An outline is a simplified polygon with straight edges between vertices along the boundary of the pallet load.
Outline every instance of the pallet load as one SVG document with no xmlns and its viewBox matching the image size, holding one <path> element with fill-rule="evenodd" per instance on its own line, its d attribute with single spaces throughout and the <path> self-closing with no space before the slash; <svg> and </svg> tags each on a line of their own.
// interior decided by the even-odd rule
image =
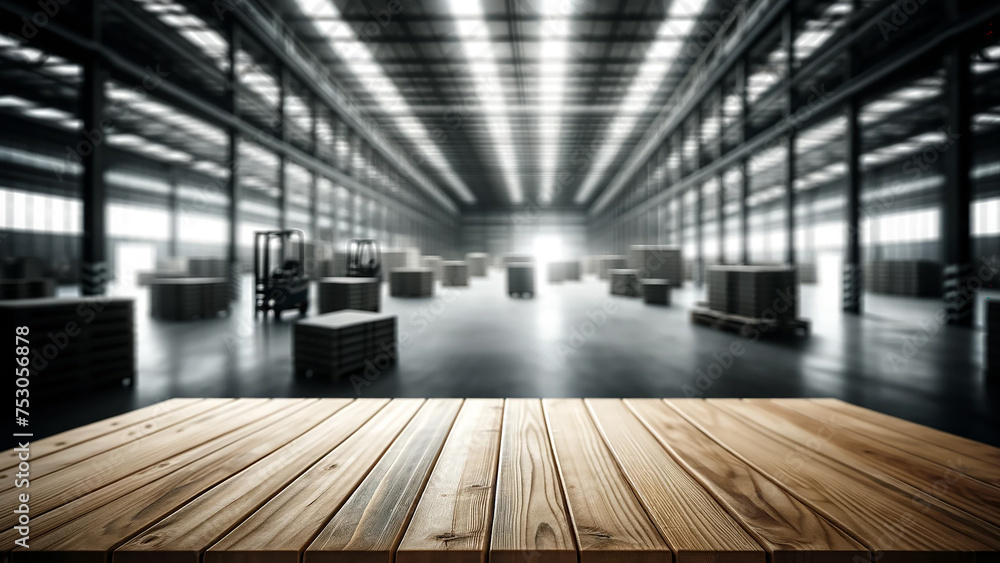
<svg viewBox="0 0 1000 563">
<path fill-rule="evenodd" d="M 56 281 L 52 278 L 37 278 L 35 279 L 4 279 L 0 280 L 0 300 L 7 300 L 41 298 L 49 298 L 55 296 L 56 288 Z"/>
<path fill-rule="evenodd" d="M 551 262 L 547 264 L 548 283 L 560 283 L 566 280 L 566 268 L 564 262 Z"/>
<path fill-rule="evenodd" d="M 507 265 L 507 287 L 509 296 L 519 295 L 524 296 L 524 295 L 533 296 L 535 292 L 535 268 L 534 264 L 521 262 L 522 263 L 512 263 Z"/>
<path fill-rule="evenodd" d="M 581 262 L 577 260 L 564 261 L 565 273 L 565 281 L 581 281 Z"/>
<path fill-rule="evenodd" d="M 421 266 L 420 252 L 417 248 L 407 247 L 409 248 L 388 249 L 381 252 L 381 266 L 382 272 L 391 272 L 395 269 L 400 268 L 415 268 Z M 346 256 L 344 259 L 346 265 Z"/>
<path fill-rule="evenodd" d="M 627 259 L 628 268 L 638 270 L 643 279 L 655 279 L 668 280 L 677 287 L 683 284 L 684 277 L 682 253 L 680 247 L 665 245 L 634 245 L 629 248 Z"/>
<path fill-rule="evenodd" d="M 415 267 L 409 267 L 407 268 L 397 268 L 390 271 L 390 295 L 394 297 L 430 297 L 433 295 L 434 283 L 433 271 L 429 268 Z"/>
<path fill-rule="evenodd" d="M 381 286 L 377 278 L 360 278 L 334 277 L 320 279 L 318 285 L 318 309 L 320 314 L 344 310 L 354 310 L 374 312 L 380 312 Z"/>
<path fill-rule="evenodd" d="M 991 299 L 986 302 L 987 311 L 986 312 L 986 367 L 987 379 L 992 382 L 1000 382 L 1000 300 L 993 300 Z"/>
<path fill-rule="evenodd" d="M 797 264 L 798 276 L 799 284 L 814 284 L 818 283 L 818 274 L 817 265 L 814 263 Z"/>
<path fill-rule="evenodd" d="M 229 268 L 227 260 L 223 258 L 189 258 L 187 261 L 188 267 L 187 272 L 189 277 L 196 278 L 227 278 L 229 274 Z"/>
<path fill-rule="evenodd" d="M 692 310 L 692 322 L 738 331 L 747 325 L 787 328 L 793 330 L 804 329 L 808 331 L 808 322 L 798 319 L 798 291 L 797 270 L 782 266 L 711 266 L 708 271 L 708 303 Z"/>
<path fill-rule="evenodd" d="M 468 264 L 464 261 L 446 261 L 442 263 L 442 287 L 465 287 L 469 286 L 469 269 Z"/>
<path fill-rule="evenodd" d="M 614 295 L 632 297 L 638 297 L 640 294 L 640 280 L 638 271 L 633 269 L 614 269 L 609 271 L 610 287 L 610 293 Z"/>
<path fill-rule="evenodd" d="M 293 352 L 294 372 L 297 377 L 311 377 L 337 379 L 364 370 L 370 364 L 382 369 L 396 363 L 398 357 L 396 316 L 364 311 L 344 310 L 298 321 L 295 325 L 293 333 Z"/>
<path fill-rule="evenodd" d="M 150 315 L 157 319 L 178 321 L 213 318 L 221 312 L 229 313 L 230 305 L 228 280 L 222 276 L 218 278 L 185 278 L 155 279 L 150 284 Z"/>
<path fill-rule="evenodd" d="M 422 266 L 429 268 L 434 272 L 434 281 L 440 280 L 442 276 L 442 256 L 422 256 Z"/>
<path fill-rule="evenodd" d="M 657 279 L 648 279 L 642 281 L 642 295 L 646 304 L 670 306 L 671 302 L 671 289 L 672 283 L 667 280 Z"/>
<path fill-rule="evenodd" d="M 865 290 L 874 293 L 914 297 L 940 297 L 942 293 L 942 269 L 939 263 L 920 260 L 867 261 L 864 265 L 864 280 Z"/>
<path fill-rule="evenodd" d="M 593 275 L 597 274 L 597 265 L 598 257 L 593 255 L 588 255 L 583 257 L 582 262 L 582 275 Z"/>
<path fill-rule="evenodd" d="M 347 258 L 347 253 L 338 251 L 333 253 L 333 258 L 322 262 L 317 275 L 322 278 L 328 278 L 345 277 L 347 274 L 347 268 L 346 264 Z"/>
<path fill-rule="evenodd" d="M 471 277 L 486 277 L 488 267 L 489 255 L 485 253 L 467 253 L 465 261 L 468 267 L 468 275 Z"/>
<path fill-rule="evenodd" d="M 624 256 L 619 256 L 607 255 L 597 257 L 597 271 L 599 279 L 604 280 L 610 279 L 609 272 L 610 270 L 627 268 L 627 258 Z"/>
<path fill-rule="evenodd" d="M 69 396 L 93 389 L 132 385 L 136 376 L 134 305 L 133 299 L 100 297 L 96 298 L 57 298 L 13 300 L 0 302 L 0 323 L 5 334 L 22 336 L 27 342 L 32 396 Z M 8 365 L 15 364 L 15 348 L 8 345 L 3 353 Z M 18 327 L 27 327 L 27 335 L 17 331 Z"/>
<path fill-rule="evenodd" d="M 503 262 L 504 266 L 512 264 L 521 264 L 526 263 L 533 264 L 535 260 L 533 255 L 516 253 L 505 253 L 503 257 Z"/>
</svg>

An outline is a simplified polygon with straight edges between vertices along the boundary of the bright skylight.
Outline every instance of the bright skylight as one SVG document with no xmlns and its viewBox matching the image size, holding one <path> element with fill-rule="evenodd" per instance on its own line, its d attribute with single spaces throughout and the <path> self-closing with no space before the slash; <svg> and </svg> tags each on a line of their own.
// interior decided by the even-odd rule
<svg viewBox="0 0 1000 563">
<path fill-rule="evenodd" d="M 480 0 L 450 0 L 452 14 L 457 18 L 455 24 L 473 75 L 478 86 L 477 90 L 481 96 L 480 103 L 497 109 L 486 116 L 488 127 L 498 152 L 511 203 L 519 203 L 523 201 L 523 192 L 517 168 L 517 159 L 504 98 L 500 90 L 501 84 L 494 58 L 493 45 L 490 41 L 481 39 L 488 38 L 488 30 Z"/>
<path fill-rule="evenodd" d="M 588 175 L 575 198 L 576 203 L 585 203 L 597 187 L 606 170 L 621 149 L 623 143 L 635 127 L 639 116 L 636 112 L 646 109 L 668 71 L 676 59 L 686 38 L 694 28 L 696 21 L 693 16 L 701 14 L 708 0 L 674 0 L 671 4 L 667 16 L 658 29 L 657 37 L 648 49 L 645 59 L 640 68 L 619 108 L 619 112 L 605 137 L 602 149 L 595 159 Z"/>
</svg>

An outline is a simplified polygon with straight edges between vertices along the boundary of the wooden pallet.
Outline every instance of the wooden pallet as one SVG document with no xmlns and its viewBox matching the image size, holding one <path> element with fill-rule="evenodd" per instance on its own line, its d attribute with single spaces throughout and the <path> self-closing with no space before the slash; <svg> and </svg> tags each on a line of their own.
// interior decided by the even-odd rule
<svg viewBox="0 0 1000 563">
<path fill-rule="evenodd" d="M 690 310 L 691 323 L 739 334 L 745 334 L 751 331 L 756 331 L 761 335 L 796 335 L 809 336 L 812 324 L 806 319 L 782 320 L 770 320 L 754 318 L 724 313 L 709 309 L 699 302 L 696 307 Z"/>
<path fill-rule="evenodd" d="M 712 561 L 743 563 L 795 562 L 913 561 L 936 563 L 995 561 L 1000 554 L 1000 450 L 835 400 L 401 399 L 187 399 L 170 401 L 31 443 L 30 548 L 19 548 L 14 511 L 1 512 L 0 550 L 18 561 L 247 563 L 268 561 L 533 562 Z M 6 498 L 13 499 L 18 452 L 0 453 L 0 485 Z"/>
</svg>

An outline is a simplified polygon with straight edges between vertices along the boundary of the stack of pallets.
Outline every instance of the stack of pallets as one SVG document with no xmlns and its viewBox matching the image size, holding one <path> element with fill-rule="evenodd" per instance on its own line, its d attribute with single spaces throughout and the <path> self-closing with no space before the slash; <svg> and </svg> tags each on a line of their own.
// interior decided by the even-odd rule
<svg viewBox="0 0 1000 563">
<path fill-rule="evenodd" d="M 469 284 L 469 268 L 467 262 L 463 261 L 446 261 L 442 263 L 442 286 L 447 287 L 467 287 Z"/>
<path fill-rule="evenodd" d="M 571 260 L 564 262 L 565 272 L 565 279 L 568 281 L 581 281 L 581 262 L 577 260 Z"/>
<path fill-rule="evenodd" d="M 637 270 L 633 269 L 613 269 L 609 271 L 610 285 L 610 294 L 631 297 L 639 297 L 641 288 L 639 274 Z"/>
<path fill-rule="evenodd" d="M 227 278 L 218 278 L 168 278 L 152 280 L 150 284 L 150 312 L 153 317 L 163 320 L 181 320 L 205 319 L 217 316 L 221 312 L 229 312 L 230 302 Z"/>
<path fill-rule="evenodd" d="M 549 262 L 547 265 L 548 283 L 560 283 L 566 280 L 566 267 L 564 262 Z"/>
<path fill-rule="evenodd" d="M 396 316 L 392 315 L 361 311 L 345 310 L 298 321 L 295 325 L 293 337 L 293 351 L 294 371 L 297 377 L 312 377 L 336 379 L 365 370 L 369 365 L 378 370 L 396 363 L 398 357 Z"/>
<path fill-rule="evenodd" d="M 381 268 L 382 272 L 391 272 L 395 269 L 402 268 L 411 268 L 420 267 L 421 263 L 419 250 L 415 248 L 409 247 L 410 248 L 388 249 L 381 253 Z"/>
<path fill-rule="evenodd" d="M 505 253 L 503 257 L 503 265 L 530 263 L 534 263 L 534 256 L 529 254 L 511 253 Z"/>
<path fill-rule="evenodd" d="M 682 253 L 680 247 L 664 245 L 634 245 L 629 248 L 627 261 L 628 268 L 638 270 L 644 279 L 659 279 L 668 280 L 677 287 L 681 286 L 684 278 Z"/>
<path fill-rule="evenodd" d="M 526 295 L 533 296 L 535 292 L 535 268 L 533 263 L 512 263 L 507 265 L 507 276 L 508 280 L 507 287 L 509 295 Z"/>
<path fill-rule="evenodd" d="M 194 278 L 226 278 L 229 274 L 229 267 L 226 258 L 190 258 L 188 261 L 188 276 Z"/>
<path fill-rule="evenodd" d="M 914 297 L 940 297 L 942 293 L 942 270 L 940 264 L 934 262 L 919 260 L 891 260 L 889 261 L 875 261 L 865 263 L 863 273 L 866 292 Z"/>
<path fill-rule="evenodd" d="M 662 305 L 671 305 L 671 284 L 668 280 L 656 279 L 648 279 L 642 281 L 642 292 L 645 304 Z"/>
<path fill-rule="evenodd" d="M 467 253 L 465 261 L 468 267 L 468 275 L 472 277 L 486 277 L 489 258 L 489 255 L 485 253 Z"/>
<path fill-rule="evenodd" d="M 18 341 L 29 350 L 30 396 L 68 396 L 92 389 L 132 384 L 136 375 L 136 362 L 134 316 L 134 304 L 132 299 L 106 298 L 57 298 L 17 300 L 0 302 L 0 326 L 5 334 L 15 337 L 17 327 L 27 327 L 27 335 L 21 336 L 29 342 Z M 15 346 L 6 346 L 0 354 L 8 365 L 15 365 Z"/>
<path fill-rule="evenodd" d="M 397 268 L 390 271 L 390 295 L 394 297 L 429 297 L 433 295 L 434 283 L 433 271 L 429 268 L 415 267 L 409 267 L 407 268 Z"/>
<path fill-rule="evenodd" d="M 995 300 L 991 299 L 986 302 L 987 309 L 986 320 L 986 363 L 987 377 L 992 381 L 1000 381 L 1000 300 Z"/>
<path fill-rule="evenodd" d="M 318 306 L 320 314 L 344 310 L 354 310 L 376 312 L 380 312 L 380 304 L 381 286 L 377 278 L 362 278 L 334 277 L 319 280 L 318 289 Z"/>
<path fill-rule="evenodd" d="M 443 261 L 441 256 L 423 256 L 421 265 L 432 270 L 434 274 L 434 280 L 436 281 L 441 279 L 442 273 L 442 263 Z"/>
<path fill-rule="evenodd" d="M 719 312 L 753 318 L 761 318 L 772 316 L 780 320 L 794 321 L 798 314 L 798 287 L 796 270 L 792 268 L 771 266 L 714 266 L 709 269 L 709 308 Z"/>
<path fill-rule="evenodd" d="M 625 256 L 619 256 L 607 255 L 597 257 L 597 270 L 599 279 L 605 280 L 610 279 L 609 272 L 610 270 L 627 268 L 627 260 Z"/>
<path fill-rule="evenodd" d="M 54 278 L 36 278 L 34 279 L 6 279 L 0 280 L 0 300 L 28 299 L 54 297 L 56 289 L 56 283 Z"/>
</svg>

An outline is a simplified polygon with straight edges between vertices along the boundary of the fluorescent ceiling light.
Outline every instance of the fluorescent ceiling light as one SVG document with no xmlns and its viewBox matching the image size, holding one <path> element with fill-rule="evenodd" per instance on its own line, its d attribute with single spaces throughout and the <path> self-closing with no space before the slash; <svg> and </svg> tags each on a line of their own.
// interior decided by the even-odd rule
<svg viewBox="0 0 1000 563">
<path fill-rule="evenodd" d="M 541 204 L 551 203 L 556 175 L 556 165 L 560 156 L 559 151 L 561 124 L 561 108 L 565 92 L 566 62 L 568 55 L 568 42 L 564 40 L 569 34 L 570 22 L 565 18 L 569 14 L 561 13 L 562 6 L 571 7 L 560 0 L 542 0 L 541 15 L 547 18 L 542 23 L 541 34 L 544 38 L 540 45 L 540 60 L 546 63 L 539 65 L 539 92 L 550 95 L 540 96 L 538 131 L 540 136 L 541 184 L 538 199 Z"/>
<path fill-rule="evenodd" d="M 647 50 L 645 59 L 620 106 L 620 110 L 606 136 L 605 141 L 580 189 L 575 198 L 576 203 L 581 204 L 587 201 L 613 160 L 621 150 L 622 145 L 637 123 L 638 117 L 635 112 L 646 108 L 660 86 L 664 77 L 679 55 L 682 45 L 693 29 L 696 21 L 693 16 L 701 15 L 708 0 L 675 0 L 670 5 L 669 12 L 658 30 L 656 38 Z"/>
<path fill-rule="evenodd" d="M 422 123 L 414 117 L 408 105 L 396 86 L 384 73 L 383 69 L 374 59 L 370 51 L 342 19 L 338 10 L 330 0 L 295 0 L 300 10 L 313 21 L 314 28 L 327 39 L 328 44 L 354 75 L 363 82 L 366 89 L 383 109 L 397 115 L 395 121 L 401 132 L 420 148 L 427 160 L 441 175 L 460 198 L 467 203 L 475 203 L 475 196 L 454 171 Z"/>
</svg>

